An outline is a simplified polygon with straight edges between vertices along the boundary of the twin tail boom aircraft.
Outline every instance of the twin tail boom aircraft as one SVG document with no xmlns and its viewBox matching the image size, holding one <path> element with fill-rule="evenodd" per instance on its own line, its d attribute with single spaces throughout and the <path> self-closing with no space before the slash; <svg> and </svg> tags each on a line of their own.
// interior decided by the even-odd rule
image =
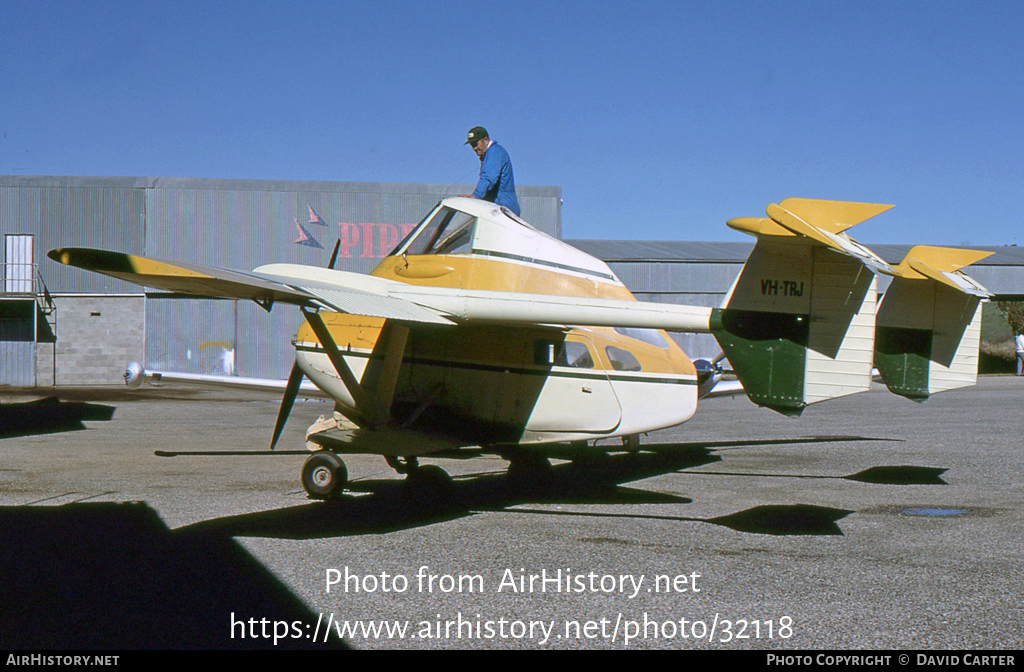
<svg viewBox="0 0 1024 672">
<path fill-rule="evenodd" d="M 443 199 L 368 276 L 301 264 L 268 264 L 247 273 L 86 248 L 51 249 L 50 259 L 145 286 L 200 297 L 252 299 L 269 310 L 276 302 L 299 305 L 304 318 L 293 340 L 296 355 L 271 443 L 276 443 L 304 378 L 336 402 L 335 412 L 311 425 L 306 440 L 312 452 L 302 469 L 302 484 L 312 498 L 327 498 L 344 491 L 348 473 L 341 456 L 347 453 L 377 454 L 412 480 L 438 472 L 419 465 L 418 457 L 471 450 L 497 453 L 510 461 L 510 470 L 537 468 L 545 446 L 620 437 L 627 446 L 637 445 L 640 434 L 684 423 L 697 411 L 698 399 L 725 385 L 716 364 L 690 360 L 666 331 L 713 333 L 752 402 L 795 416 L 807 405 L 868 389 L 876 366 L 890 391 L 920 401 L 939 391 L 975 384 L 982 303 L 990 293 L 959 270 L 989 253 L 927 246 L 914 247 L 900 265 L 892 266 L 846 235 L 846 230 L 892 206 L 792 198 L 767 206 L 767 217 L 731 219 L 727 225 L 756 237 L 756 244 L 720 309 L 638 301 L 605 263 L 539 231 L 508 210 L 485 201 L 460 197 Z M 893 277 L 882 301 L 877 297 L 877 274 Z"/>
</svg>

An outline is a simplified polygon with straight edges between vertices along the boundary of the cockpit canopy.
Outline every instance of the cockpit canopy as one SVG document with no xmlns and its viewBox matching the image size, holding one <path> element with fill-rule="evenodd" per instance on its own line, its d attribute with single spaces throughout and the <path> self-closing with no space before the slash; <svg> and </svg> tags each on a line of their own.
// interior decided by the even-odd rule
<svg viewBox="0 0 1024 672">
<path fill-rule="evenodd" d="M 478 217 L 447 206 L 441 206 L 436 209 L 410 233 L 409 237 L 396 248 L 396 253 L 411 255 L 436 254 L 467 254 L 472 252 L 472 240 Z"/>
<path fill-rule="evenodd" d="M 587 275 L 593 278 L 621 284 L 605 263 L 540 231 L 507 209 L 488 202 L 470 198 L 457 197 L 443 200 L 427 215 L 393 251 L 391 255 L 465 255 L 482 256 L 542 266 L 548 270 L 559 270 Z"/>
</svg>

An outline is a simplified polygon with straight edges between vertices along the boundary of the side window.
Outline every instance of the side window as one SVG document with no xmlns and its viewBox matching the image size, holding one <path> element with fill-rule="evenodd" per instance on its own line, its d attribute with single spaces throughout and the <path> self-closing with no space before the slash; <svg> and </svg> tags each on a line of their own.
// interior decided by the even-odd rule
<svg viewBox="0 0 1024 672">
<path fill-rule="evenodd" d="M 641 365 L 634 355 L 628 351 L 614 346 L 607 346 L 606 353 L 611 363 L 614 370 L 621 371 L 641 371 Z"/>
<path fill-rule="evenodd" d="M 667 342 L 661 333 L 653 329 L 621 327 L 615 327 L 614 331 L 622 335 L 639 340 L 664 349 L 669 347 Z"/>
<path fill-rule="evenodd" d="M 545 340 L 536 340 L 534 348 L 535 352 L 534 363 L 538 365 L 583 368 L 589 369 L 594 367 L 593 358 L 588 348 L 584 343 L 568 341 L 560 342 Z"/>
<path fill-rule="evenodd" d="M 566 366 L 589 369 L 594 367 L 594 362 L 589 350 L 584 343 L 568 341 L 564 343 L 564 354 L 566 361 Z"/>
</svg>

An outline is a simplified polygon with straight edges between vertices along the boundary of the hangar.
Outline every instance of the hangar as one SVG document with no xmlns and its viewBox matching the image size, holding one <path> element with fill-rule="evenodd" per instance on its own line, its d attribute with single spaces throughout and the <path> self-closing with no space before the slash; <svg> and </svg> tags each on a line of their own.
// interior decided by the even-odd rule
<svg viewBox="0 0 1024 672">
<path fill-rule="evenodd" d="M 0 295 L 0 385 L 25 386 L 116 384 L 129 361 L 143 361 L 152 368 L 198 373 L 226 373 L 263 378 L 286 378 L 295 354 L 288 343 L 301 319 L 297 307 L 281 306 L 269 313 L 252 302 L 181 299 L 165 293 L 145 294 L 135 285 L 58 264 L 45 257 L 46 251 L 59 246 L 91 247 L 244 270 L 275 261 L 326 266 L 336 240 L 341 239 L 337 269 L 368 273 L 441 198 L 473 190 L 471 185 L 280 181 L 147 177 L 0 176 L 0 231 L 4 236 L 3 283 Z M 546 233 L 560 235 L 560 188 L 525 186 L 517 190 L 524 217 Z"/>
<path fill-rule="evenodd" d="M 250 301 L 181 299 L 166 293 L 142 293 L 137 286 L 49 261 L 45 251 L 58 246 L 96 247 L 161 258 L 246 270 L 274 261 L 326 265 L 335 242 L 340 239 L 338 269 L 368 273 L 440 198 L 472 190 L 472 185 L 278 181 L 145 177 L 0 176 L 0 232 L 4 234 L 3 281 L 0 293 L 0 386 L 106 385 L 118 383 L 127 361 L 144 361 L 149 368 L 198 373 L 222 373 L 261 378 L 286 378 L 294 357 L 289 341 L 301 319 L 296 308 L 284 305 L 269 313 Z M 752 243 L 570 240 L 571 244 L 605 261 L 640 300 L 717 307 L 752 248 Z M 994 255 L 971 267 L 971 275 L 993 292 L 1024 295 L 1024 249 L 997 246 Z M 553 186 L 517 187 L 523 218 L 545 232 L 560 238 L 561 189 Z M 711 335 L 675 334 L 676 339 L 692 357 L 714 357 L 720 350 Z M 887 261 L 898 261 L 910 246 L 886 245 L 871 247 Z"/>
</svg>

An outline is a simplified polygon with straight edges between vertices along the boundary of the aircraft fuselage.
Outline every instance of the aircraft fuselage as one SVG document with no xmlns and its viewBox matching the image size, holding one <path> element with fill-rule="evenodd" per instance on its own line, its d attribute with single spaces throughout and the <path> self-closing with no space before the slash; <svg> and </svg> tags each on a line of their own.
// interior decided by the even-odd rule
<svg viewBox="0 0 1024 672">
<path fill-rule="evenodd" d="M 460 324 L 455 326 L 411 325 L 390 410 L 390 422 L 413 429 L 448 434 L 456 433 L 472 444 L 531 444 L 629 435 L 680 424 L 694 415 L 697 399 L 696 369 L 666 332 L 644 329 L 582 328 L 560 325 L 528 327 L 500 325 Z M 480 288 L 619 299 L 634 298 L 622 284 L 515 260 L 455 255 L 388 256 L 371 274 L 417 285 Z M 383 365 L 380 340 L 385 319 L 336 313 L 321 313 L 332 337 L 356 378 L 373 391 L 376 369 Z M 310 326 L 303 323 L 296 338 L 297 361 L 308 379 L 336 399 L 342 414 L 358 418 L 357 406 Z"/>
</svg>

